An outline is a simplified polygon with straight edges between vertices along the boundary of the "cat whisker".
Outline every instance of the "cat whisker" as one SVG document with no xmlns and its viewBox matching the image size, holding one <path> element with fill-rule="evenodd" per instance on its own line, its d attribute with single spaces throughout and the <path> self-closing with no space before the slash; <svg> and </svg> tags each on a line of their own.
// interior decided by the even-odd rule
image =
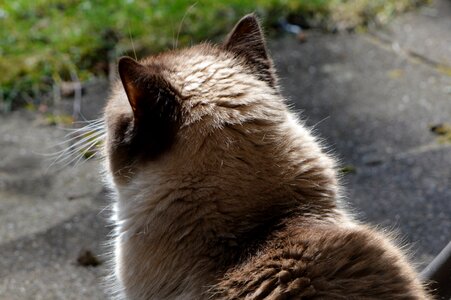
<svg viewBox="0 0 451 300">
<path fill-rule="evenodd" d="M 70 156 L 65 157 L 65 159 L 61 161 L 59 161 L 60 164 L 65 161 L 67 161 L 61 166 L 64 167 L 65 167 L 76 161 L 76 164 L 74 165 L 77 165 L 85 155 L 92 147 L 96 146 L 97 143 L 93 142 L 93 143 L 88 146 L 88 147 L 84 152 L 78 151 L 73 152 Z M 73 156 L 73 158 L 69 159 L 72 155 L 73 154 L 77 152 L 81 152 L 79 153 L 81 154 Z M 94 152 L 94 154 L 88 157 L 88 159 L 91 158 L 96 154 Z M 78 149 L 74 149 L 76 150 L 80 150 L 79 147 Z"/>
<path fill-rule="evenodd" d="M 81 134 L 74 137 L 70 139 L 60 143 L 54 146 L 58 146 L 61 145 L 65 143 L 70 143 L 71 141 L 79 139 L 79 140 L 72 144 L 67 148 L 61 150 L 51 154 L 50 155 L 54 154 L 55 155 L 61 153 L 68 152 L 68 149 L 79 148 L 78 146 L 81 145 L 83 148 L 83 144 L 102 136 L 106 133 L 104 132 L 89 132 L 87 133 Z"/>
<path fill-rule="evenodd" d="M 65 147 L 61 150 L 49 153 L 37 153 L 38 155 L 45 156 L 49 157 L 56 156 L 62 153 L 69 153 L 69 149 L 72 149 L 75 144 L 76 146 L 78 142 L 76 143 L 71 145 L 67 148 Z M 88 133 L 83 133 L 75 136 L 71 138 L 58 143 L 53 145 L 52 148 L 58 147 L 69 143 L 72 141 L 82 138 L 81 137 Z M 101 130 L 97 131 L 93 131 L 92 130 L 93 134 L 91 134 L 89 138 L 95 138 L 100 137 L 105 134 L 105 130 L 99 131 Z"/>
<path fill-rule="evenodd" d="M 52 162 L 47 169 L 47 170 L 56 164 L 63 164 L 63 166 L 67 166 L 74 161 L 77 160 L 77 164 L 84 157 L 86 157 L 86 153 L 88 153 L 94 146 L 98 146 L 104 139 L 106 133 L 104 129 L 103 130 L 82 132 L 71 138 L 58 144 L 59 147 L 61 144 L 68 143 L 75 140 L 80 139 L 68 147 L 56 152 L 45 155 L 51 157 L 55 157 Z M 95 153 L 86 158 L 89 159 L 95 156 Z M 75 154 L 80 153 L 79 156 Z"/>
<path fill-rule="evenodd" d="M 102 126 L 95 126 L 91 127 L 86 127 L 80 128 L 80 129 L 70 133 L 65 136 L 66 137 L 74 136 L 75 137 L 80 137 L 85 135 L 89 135 L 99 133 L 104 132 L 107 130 Z"/>
<path fill-rule="evenodd" d="M 64 137 L 69 137 L 79 132 L 94 131 L 98 131 L 103 128 L 100 126 L 97 127 L 93 126 L 87 127 L 89 126 L 86 126 L 82 128 L 57 128 L 60 130 L 68 132 Z"/>
<path fill-rule="evenodd" d="M 57 127 L 59 130 L 70 131 L 84 128 L 85 127 L 90 126 L 94 124 L 102 124 L 103 122 L 103 120 L 99 120 L 93 120 L 88 122 L 84 121 L 77 121 L 72 123 L 73 128 L 63 127 L 59 126 Z M 82 127 L 75 127 L 75 125 L 82 125 Z"/>
<path fill-rule="evenodd" d="M 86 127 L 90 127 L 93 125 L 103 124 L 104 123 L 104 119 L 103 118 L 99 118 L 97 119 L 81 121 L 74 121 L 70 124 L 72 124 L 72 128 L 65 127 L 59 126 L 56 127 L 57 129 L 67 131 L 71 131 L 85 128 Z M 83 125 L 80 127 L 78 127 L 78 125 Z"/>
<path fill-rule="evenodd" d="M 90 135 L 91 137 L 99 133 L 105 133 L 105 129 L 103 128 L 95 128 L 97 129 L 83 130 L 76 134 L 72 133 L 65 136 L 66 137 L 70 137 L 70 138 L 58 143 L 53 146 L 54 147 L 60 146 L 64 144 L 67 144 L 75 140 L 82 138 L 83 136 Z"/>
<path fill-rule="evenodd" d="M 92 123 L 94 124 L 89 124 L 79 128 L 69 128 L 64 129 L 62 130 L 69 131 L 71 132 L 69 133 L 68 134 L 69 136 L 71 133 L 83 131 L 89 131 L 93 129 L 102 128 L 106 127 L 101 123 Z"/>
<path fill-rule="evenodd" d="M 73 124 L 87 124 L 99 122 L 103 122 L 103 118 L 96 118 L 98 119 L 86 120 L 78 121 L 74 121 Z"/>
<path fill-rule="evenodd" d="M 185 18 L 190 11 L 197 5 L 197 2 L 196 2 L 192 4 L 185 12 L 179 25 L 178 31 L 176 36 L 174 49 L 176 49 L 178 46 L 178 41 L 181 30 L 182 27 L 184 22 Z"/>
<path fill-rule="evenodd" d="M 137 57 L 134 44 L 133 39 L 131 34 L 131 30 L 129 24 L 128 27 L 129 36 L 131 43 L 135 59 L 136 61 L 137 59 Z"/>
<path fill-rule="evenodd" d="M 79 165 L 78 164 L 85 155 L 87 152 L 89 155 L 89 152 L 93 147 L 98 146 L 98 142 L 99 141 L 95 140 L 85 149 L 83 149 L 84 151 L 85 152 L 80 154 L 78 159 L 75 163 L 75 166 Z M 87 157 L 87 159 L 89 159 L 94 158 L 97 153 L 98 152 L 93 152 L 92 154 Z"/>
<path fill-rule="evenodd" d="M 66 144 L 69 143 L 71 147 L 72 146 L 77 145 L 81 140 L 88 139 L 96 138 L 98 136 L 106 133 L 107 132 L 103 129 L 91 129 L 93 130 L 83 131 L 78 133 L 65 141 Z M 77 142 L 72 142 L 75 140 Z"/>
<path fill-rule="evenodd" d="M 319 125 L 330 118 L 330 116 L 327 116 L 325 117 L 313 125 L 311 128 L 315 130 Z"/>
</svg>

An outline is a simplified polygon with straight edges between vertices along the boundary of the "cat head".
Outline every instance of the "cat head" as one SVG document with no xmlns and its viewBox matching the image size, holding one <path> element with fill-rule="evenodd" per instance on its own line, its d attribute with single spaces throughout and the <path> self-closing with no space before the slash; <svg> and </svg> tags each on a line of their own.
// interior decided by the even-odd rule
<svg viewBox="0 0 451 300">
<path fill-rule="evenodd" d="M 263 35 L 258 21 L 254 15 L 247 15 L 237 23 L 222 45 L 203 44 L 186 49 L 172 51 L 137 61 L 127 57 L 120 58 L 118 68 L 121 80 L 107 106 L 106 113 L 106 121 L 109 129 L 107 151 L 113 173 L 119 176 L 132 167 L 145 160 L 156 160 L 171 148 L 181 136 L 188 140 L 197 138 L 186 135 L 193 134 L 201 138 L 209 135 L 213 131 L 230 125 L 243 124 L 250 121 L 257 122 L 262 118 L 266 120 L 272 112 L 266 112 L 269 108 L 260 107 L 264 110 L 259 112 L 259 106 L 268 106 L 256 95 L 263 94 L 265 99 L 278 93 L 277 81 L 272 61 L 268 53 Z"/>
<path fill-rule="evenodd" d="M 301 146 L 316 154 L 321 151 L 307 130 L 296 121 L 296 117 L 290 113 L 279 91 L 273 63 L 269 55 L 259 22 L 254 15 L 247 15 L 239 21 L 221 45 L 201 44 L 190 48 L 170 51 L 138 61 L 127 57 L 121 58 L 118 66 L 120 79 L 105 110 L 107 133 L 106 150 L 110 172 L 117 186 L 126 186 L 143 178 L 142 182 L 154 178 L 154 183 L 173 180 L 173 185 L 181 186 L 186 178 L 202 182 L 202 186 L 208 185 L 207 181 L 227 185 L 238 192 L 240 186 L 247 191 L 255 186 L 262 193 L 268 188 L 272 188 L 288 178 L 287 185 L 296 185 L 291 181 L 304 180 L 304 185 L 311 184 L 297 175 L 293 165 L 299 165 L 298 153 L 302 153 Z M 301 159 L 308 161 L 308 155 Z M 324 167 L 329 167 L 327 160 Z"/>
</svg>

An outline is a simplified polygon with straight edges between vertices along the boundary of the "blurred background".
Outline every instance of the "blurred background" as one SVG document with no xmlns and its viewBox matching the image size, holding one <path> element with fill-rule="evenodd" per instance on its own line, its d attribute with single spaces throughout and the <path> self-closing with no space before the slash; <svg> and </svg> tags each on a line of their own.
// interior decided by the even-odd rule
<svg viewBox="0 0 451 300">
<path fill-rule="evenodd" d="M 263 22 L 270 49 L 278 70 L 283 93 L 301 116 L 339 159 L 346 200 L 359 219 L 397 231 L 401 242 L 409 244 L 417 270 L 422 270 L 451 239 L 451 4 L 449 0 L 328 0 L 194 1 L 99 0 L 95 1 L 49 0 L 0 0 L 0 299 L 105 299 L 102 279 L 108 272 L 106 242 L 112 228 L 107 222 L 109 198 L 100 176 L 101 163 L 96 155 L 95 133 L 78 129 L 101 116 L 110 83 L 116 79 L 116 59 L 123 55 L 141 58 L 152 53 L 190 45 L 203 41 L 220 42 L 224 36 L 245 13 L 256 12 Z"/>
</svg>

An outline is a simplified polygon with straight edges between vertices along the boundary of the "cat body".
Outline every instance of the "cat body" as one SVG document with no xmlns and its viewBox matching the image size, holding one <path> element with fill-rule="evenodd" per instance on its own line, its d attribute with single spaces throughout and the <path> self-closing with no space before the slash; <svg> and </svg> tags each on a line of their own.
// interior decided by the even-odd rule
<svg viewBox="0 0 451 300">
<path fill-rule="evenodd" d="M 138 62 L 129 58 L 122 58 L 119 63 L 120 82 L 116 85 L 105 109 L 107 173 L 115 193 L 114 216 L 116 231 L 114 256 L 115 274 L 119 297 L 129 299 L 321 299 L 331 298 L 356 299 L 427 299 L 424 289 L 401 252 L 387 237 L 371 228 L 354 221 L 340 203 L 340 192 L 334 159 L 325 153 L 316 139 L 287 107 L 277 85 L 277 78 L 257 20 L 253 15 L 248 15 L 239 22 L 222 45 L 203 44 L 186 49 L 170 51 Z"/>
</svg>

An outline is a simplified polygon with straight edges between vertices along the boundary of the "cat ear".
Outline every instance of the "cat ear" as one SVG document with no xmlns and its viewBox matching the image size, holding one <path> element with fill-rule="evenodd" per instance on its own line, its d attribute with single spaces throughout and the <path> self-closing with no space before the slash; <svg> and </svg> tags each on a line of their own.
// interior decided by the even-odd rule
<svg viewBox="0 0 451 300">
<path fill-rule="evenodd" d="M 128 98 L 131 107 L 134 115 L 139 114 L 138 109 L 139 103 L 144 96 L 145 86 L 144 82 L 152 80 L 150 73 L 146 70 L 144 66 L 139 63 L 131 58 L 127 57 L 120 57 L 118 65 L 118 70 L 123 86 Z"/>
<path fill-rule="evenodd" d="M 170 84 L 164 79 L 155 67 L 143 65 L 129 57 L 123 57 L 119 59 L 118 70 L 124 89 L 126 93 L 135 118 L 135 122 L 141 122 L 145 120 L 150 121 L 151 118 L 162 118 L 164 119 L 175 118 L 178 106 L 177 96 Z"/>
<path fill-rule="evenodd" d="M 254 14 L 248 14 L 241 19 L 235 26 L 233 30 L 229 33 L 224 43 L 225 49 L 234 53 L 239 56 L 244 57 L 249 64 L 261 79 L 269 83 L 273 87 L 275 87 L 277 81 L 272 61 L 268 53 L 264 36 L 257 18 Z"/>
<path fill-rule="evenodd" d="M 179 96 L 176 91 L 171 85 L 161 74 L 156 66 L 151 66 L 143 65 L 129 57 L 124 57 L 119 60 L 118 68 L 120 77 L 133 112 L 134 120 L 134 144 L 137 151 L 144 151 L 150 155 L 160 153 L 170 145 L 179 126 L 180 118 L 180 113 Z"/>
</svg>

